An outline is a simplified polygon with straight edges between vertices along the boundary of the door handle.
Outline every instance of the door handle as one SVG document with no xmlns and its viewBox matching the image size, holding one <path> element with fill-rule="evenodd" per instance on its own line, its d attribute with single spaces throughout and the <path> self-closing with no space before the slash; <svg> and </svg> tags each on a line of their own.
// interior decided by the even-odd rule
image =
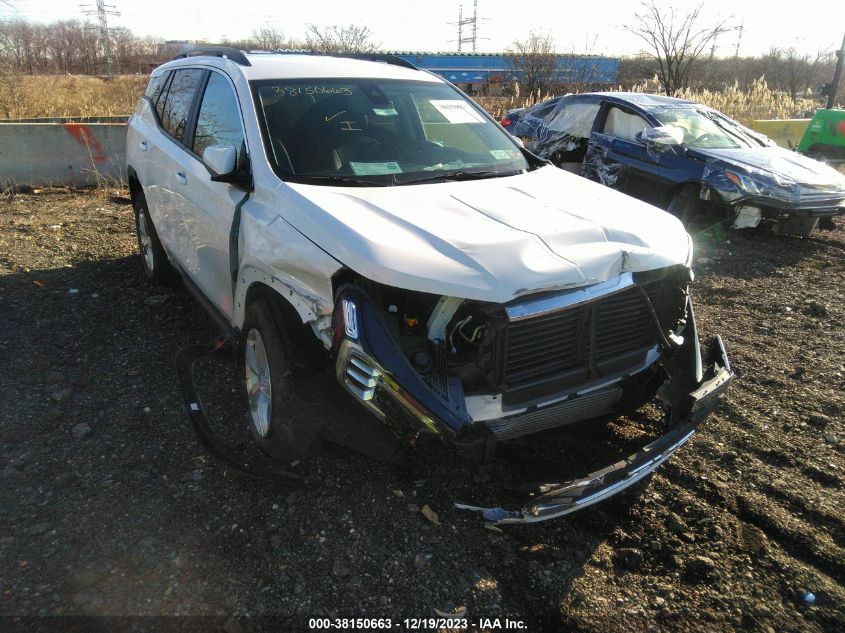
<svg viewBox="0 0 845 633">
<path fill-rule="evenodd" d="M 139 145 L 140 150 L 146 152 L 148 149 L 148 143 L 145 141 L 141 141 L 140 140 Z"/>
<path fill-rule="evenodd" d="M 176 172 L 176 179 L 179 183 L 183 185 L 187 185 L 187 178 L 184 172 Z"/>
</svg>

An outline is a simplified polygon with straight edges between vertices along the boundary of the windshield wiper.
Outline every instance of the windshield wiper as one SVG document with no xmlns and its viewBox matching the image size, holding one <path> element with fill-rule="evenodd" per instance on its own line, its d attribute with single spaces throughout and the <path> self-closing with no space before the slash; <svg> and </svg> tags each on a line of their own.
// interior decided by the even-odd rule
<svg viewBox="0 0 845 633">
<path fill-rule="evenodd" d="M 286 179 L 293 182 L 300 182 L 304 184 L 328 184 L 340 186 L 384 187 L 385 186 L 392 186 L 396 184 L 395 177 L 388 181 L 375 181 L 365 180 L 348 176 L 332 175 L 295 175 Z"/>
<path fill-rule="evenodd" d="M 510 176 L 522 173 L 523 170 L 497 171 L 484 171 L 470 172 L 462 171 L 450 172 L 424 177 L 405 180 L 398 180 L 395 184 L 400 185 L 416 184 L 432 182 L 440 182 L 470 180 Z"/>
</svg>

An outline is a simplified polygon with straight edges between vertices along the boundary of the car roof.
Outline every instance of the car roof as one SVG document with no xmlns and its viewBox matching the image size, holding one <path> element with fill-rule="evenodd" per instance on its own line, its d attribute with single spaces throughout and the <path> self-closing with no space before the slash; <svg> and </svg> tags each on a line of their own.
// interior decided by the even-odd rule
<svg viewBox="0 0 845 633">
<path fill-rule="evenodd" d="M 598 93 L 591 93 L 605 98 L 613 98 L 640 106 L 644 108 L 661 106 L 699 105 L 695 102 L 664 95 L 662 95 L 628 92 L 602 92 Z"/>
<path fill-rule="evenodd" d="M 397 79 L 415 81 L 444 81 L 426 71 L 410 68 L 400 64 L 345 57 L 341 55 L 325 55 L 306 53 L 280 53 L 247 53 L 243 56 L 250 65 L 239 63 L 228 58 L 209 54 L 192 54 L 186 57 L 180 57 L 159 67 L 162 70 L 187 66 L 208 65 L 237 71 L 249 80 L 276 79 L 366 78 Z"/>
</svg>

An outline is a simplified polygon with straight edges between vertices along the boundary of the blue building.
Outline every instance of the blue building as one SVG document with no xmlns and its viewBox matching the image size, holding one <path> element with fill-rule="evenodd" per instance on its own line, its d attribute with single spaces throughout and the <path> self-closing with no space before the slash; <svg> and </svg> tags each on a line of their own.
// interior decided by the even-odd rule
<svg viewBox="0 0 845 633">
<path fill-rule="evenodd" d="M 395 51 L 391 53 L 421 68 L 431 71 L 456 85 L 466 92 L 500 95 L 516 81 L 522 81 L 522 72 L 514 68 L 510 58 L 503 54 L 459 53 L 438 53 Z M 594 89 L 611 86 L 616 83 L 619 59 L 599 56 L 577 55 L 560 55 L 556 83 L 563 85 L 576 84 Z"/>
</svg>

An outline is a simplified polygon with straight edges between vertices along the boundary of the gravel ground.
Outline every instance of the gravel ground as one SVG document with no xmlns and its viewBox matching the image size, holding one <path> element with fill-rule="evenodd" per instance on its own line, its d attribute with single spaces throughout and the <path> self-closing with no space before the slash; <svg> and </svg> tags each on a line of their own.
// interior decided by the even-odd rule
<svg viewBox="0 0 845 633">
<path fill-rule="evenodd" d="M 275 630 L 307 630 L 309 617 L 394 619 L 436 617 L 437 613 L 465 613 L 475 630 L 496 630 L 495 618 L 524 621 L 530 630 L 845 631 L 845 299 L 845 232 L 841 228 L 803 240 L 748 233 L 698 236 L 696 307 L 702 333 L 722 333 L 738 376 L 725 402 L 692 442 L 661 468 L 641 496 L 629 504 L 608 503 L 563 520 L 491 531 L 475 515 L 453 509 L 451 502 L 495 500 L 498 488 L 520 475 L 526 458 L 565 474 L 618 457 L 660 432 L 651 410 L 612 424 L 550 434 L 541 451 L 521 443 L 501 452 L 491 472 L 479 472 L 439 446 L 422 446 L 397 465 L 378 463 L 339 447 L 330 447 L 299 467 L 309 485 L 297 491 L 237 477 L 216 464 L 199 446 L 183 411 L 172 363 L 181 346 L 208 341 L 216 329 L 183 288 L 148 287 L 136 260 L 131 207 L 118 195 L 45 191 L 0 200 L 0 615 L 10 627 L 10 616 L 205 616 L 203 627 L 235 633 L 268 621 L 249 616 L 274 616 Z M 225 433 L 237 438 L 243 422 L 240 392 L 229 366 L 209 367 L 206 393 Z M 425 505 L 439 516 L 436 523 L 424 516 Z"/>
</svg>

